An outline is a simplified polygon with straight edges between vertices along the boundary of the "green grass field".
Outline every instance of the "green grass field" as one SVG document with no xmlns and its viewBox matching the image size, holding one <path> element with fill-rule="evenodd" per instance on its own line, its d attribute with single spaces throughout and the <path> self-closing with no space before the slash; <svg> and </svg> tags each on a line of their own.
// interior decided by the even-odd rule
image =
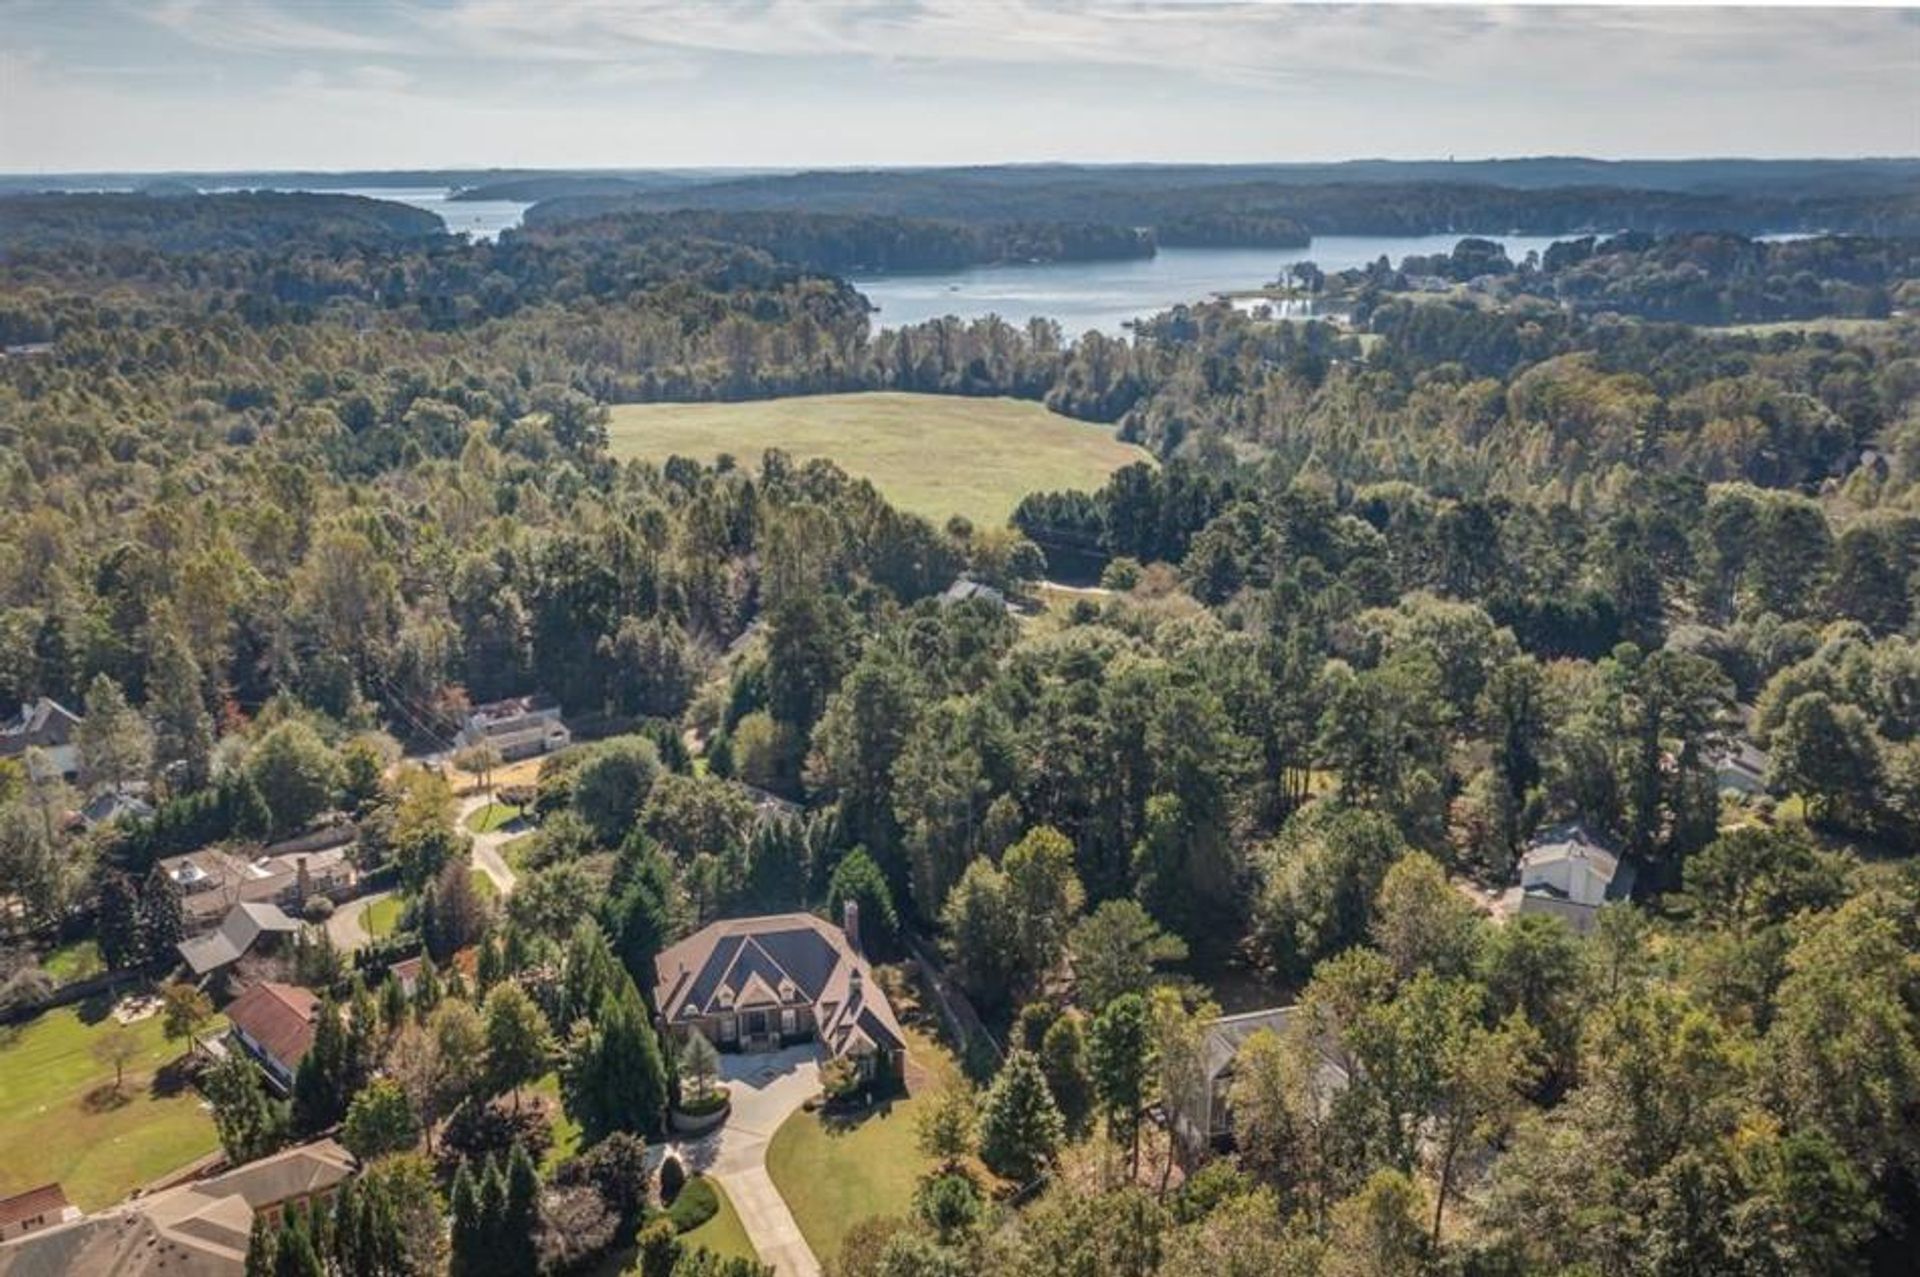
<svg viewBox="0 0 1920 1277">
<path fill-rule="evenodd" d="M 0 1197 L 53 1180 L 60 1181 L 72 1203 L 89 1212 L 119 1200 L 133 1190 L 210 1152 L 219 1146 L 214 1125 L 197 1092 L 163 1067 L 182 1056 L 184 1044 L 166 1041 L 157 1015 L 132 1026 L 141 1050 L 127 1066 L 120 1098 L 111 1096 L 113 1069 L 94 1060 L 90 1048 L 114 1024 L 110 1018 L 91 1025 L 73 1007 L 48 1012 L 22 1026 L 0 1031 Z M 217 1021 L 209 1035 L 225 1026 Z"/>
<path fill-rule="evenodd" d="M 1100 487 L 1112 470 L 1149 457 L 1143 449 L 1117 441 L 1109 427 L 1073 421 L 1032 402 L 884 392 L 787 398 L 743 403 L 621 405 L 613 408 L 609 431 L 614 455 L 660 461 L 676 454 L 707 461 L 724 452 L 753 467 L 770 446 L 785 449 L 799 459 L 827 456 L 851 474 L 870 479 L 893 504 L 939 523 L 958 512 L 981 526 L 1002 526 L 1023 495 L 1038 490 Z"/>
<path fill-rule="evenodd" d="M 767 1170 L 813 1251 L 824 1262 L 836 1258 L 852 1225 L 877 1216 L 909 1216 L 918 1179 L 932 1164 L 916 1147 L 915 1113 L 922 1098 L 896 1099 L 848 1121 L 803 1111 L 796 1112 L 777 1129 L 767 1152 Z M 945 1048 L 909 1028 L 909 1056 L 930 1075 L 929 1090 L 958 1078 L 959 1068 Z"/>
<path fill-rule="evenodd" d="M 482 834 L 495 831 L 520 818 L 523 814 L 520 808 L 501 803 L 490 802 L 468 814 L 465 823 L 471 833 Z"/>
<path fill-rule="evenodd" d="M 368 935 L 376 939 L 383 938 L 393 933 L 397 926 L 405 907 L 405 902 L 397 893 L 379 900 L 368 906 L 361 916 L 361 925 Z"/>
<path fill-rule="evenodd" d="M 715 1192 L 718 1204 L 718 1211 L 704 1223 L 680 1235 L 679 1239 L 684 1247 L 700 1247 L 724 1256 L 758 1261 L 759 1257 L 745 1231 L 744 1226 L 724 1189 L 717 1180 L 706 1180 Z"/>
<path fill-rule="evenodd" d="M 106 969 L 96 941 L 88 939 L 69 943 L 50 951 L 42 957 L 40 965 L 57 984 L 67 984 L 86 979 Z"/>
</svg>

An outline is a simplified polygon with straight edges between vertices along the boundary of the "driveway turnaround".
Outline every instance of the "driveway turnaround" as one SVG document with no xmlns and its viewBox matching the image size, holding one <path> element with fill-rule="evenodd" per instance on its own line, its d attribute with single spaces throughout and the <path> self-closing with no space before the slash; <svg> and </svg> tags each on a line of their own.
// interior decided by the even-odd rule
<svg viewBox="0 0 1920 1277">
<path fill-rule="evenodd" d="M 501 853 L 506 843 L 527 831 L 523 826 L 511 825 L 504 828 L 472 835 L 472 863 L 491 879 L 500 895 L 510 895 L 518 878 Z M 495 800 L 490 792 L 470 796 L 460 802 L 457 814 L 457 826 L 464 831 L 467 817 Z"/>
<path fill-rule="evenodd" d="M 680 1151 L 689 1169 L 709 1174 L 723 1186 L 762 1261 L 772 1266 L 779 1277 L 819 1277 L 821 1267 L 766 1170 L 766 1151 L 777 1128 L 809 1098 L 820 1093 L 817 1048 L 808 1044 L 765 1055 L 722 1054 L 721 1078 L 729 1087 L 733 1111 L 720 1130 L 684 1145 Z"/>
</svg>

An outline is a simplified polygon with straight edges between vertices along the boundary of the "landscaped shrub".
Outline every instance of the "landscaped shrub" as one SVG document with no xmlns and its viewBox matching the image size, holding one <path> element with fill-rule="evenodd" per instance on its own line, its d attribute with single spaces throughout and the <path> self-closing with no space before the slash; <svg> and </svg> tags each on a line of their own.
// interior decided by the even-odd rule
<svg viewBox="0 0 1920 1277">
<path fill-rule="evenodd" d="M 678 1197 L 687 1181 L 686 1171 L 677 1156 L 668 1155 L 663 1161 L 658 1172 L 661 1201 L 670 1206 Z"/>
<path fill-rule="evenodd" d="M 334 902 L 326 896 L 317 894 L 307 898 L 302 907 L 302 914 L 308 922 L 323 923 L 330 919 L 335 910 Z"/>
<path fill-rule="evenodd" d="M 705 1223 L 717 1213 L 719 1208 L 718 1195 L 711 1182 L 703 1176 L 695 1176 L 686 1183 L 674 1200 L 667 1213 L 678 1231 L 684 1233 Z"/>
<path fill-rule="evenodd" d="M 530 1106 L 514 1111 L 501 1104 L 467 1099 L 458 1104 L 450 1116 L 440 1139 L 439 1156 L 449 1170 L 465 1158 L 476 1164 L 490 1156 L 504 1157 L 517 1141 L 538 1164 L 552 1144 L 550 1119 L 543 1110 Z"/>
<path fill-rule="evenodd" d="M 724 1087 L 715 1086 L 705 1095 L 698 1098 L 686 1098 L 674 1108 L 684 1116 L 694 1118 L 704 1117 L 720 1111 L 726 1107 L 729 1099 L 728 1093 Z"/>
</svg>

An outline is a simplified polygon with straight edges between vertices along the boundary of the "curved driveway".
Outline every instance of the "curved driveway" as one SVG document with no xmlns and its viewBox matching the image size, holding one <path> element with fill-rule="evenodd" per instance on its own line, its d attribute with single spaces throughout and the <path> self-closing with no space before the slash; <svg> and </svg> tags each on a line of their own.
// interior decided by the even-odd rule
<svg viewBox="0 0 1920 1277">
<path fill-rule="evenodd" d="M 708 1173 L 724 1187 L 762 1261 L 772 1266 L 779 1277 L 819 1277 L 821 1267 L 766 1170 L 766 1152 L 773 1134 L 786 1119 L 820 1091 L 817 1050 L 812 1044 L 759 1055 L 722 1054 L 721 1078 L 729 1084 L 733 1108 L 725 1125 L 711 1135 L 681 1145 L 681 1156 L 690 1169 Z"/>
</svg>

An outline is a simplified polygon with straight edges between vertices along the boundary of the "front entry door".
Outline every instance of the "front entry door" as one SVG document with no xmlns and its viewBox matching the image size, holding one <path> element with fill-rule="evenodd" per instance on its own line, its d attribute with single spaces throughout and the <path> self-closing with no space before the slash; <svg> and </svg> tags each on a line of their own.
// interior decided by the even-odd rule
<svg viewBox="0 0 1920 1277">
<path fill-rule="evenodd" d="M 772 1044 L 768 1039 L 767 1012 L 758 1010 L 747 1012 L 745 1018 L 746 1050 L 768 1050 Z"/>
</svg>

